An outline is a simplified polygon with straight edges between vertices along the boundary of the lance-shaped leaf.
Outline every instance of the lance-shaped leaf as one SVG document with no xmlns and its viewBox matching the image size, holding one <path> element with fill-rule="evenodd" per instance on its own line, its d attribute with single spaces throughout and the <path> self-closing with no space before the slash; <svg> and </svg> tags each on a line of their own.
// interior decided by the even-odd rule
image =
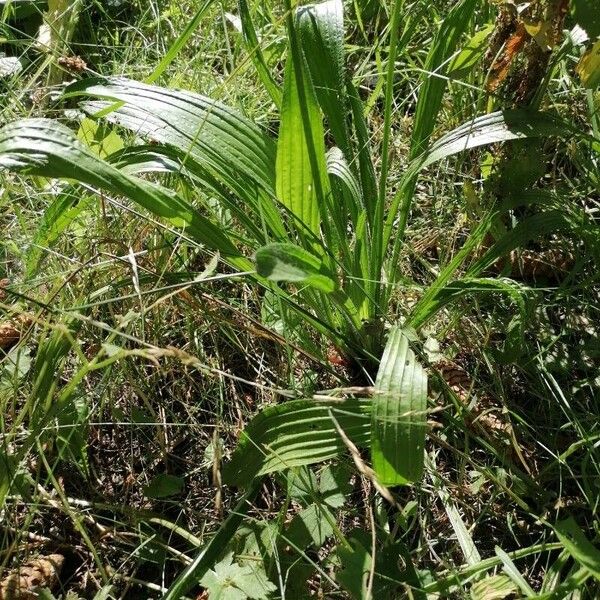
<svg viewBox="0 0 600 600">
<path fill-rule="evenodd" d="M 330 273 L 321 259 L 300 247 L 293 244 L 283 243 L 274 243 L 263 247 L 256 252 L 256 266 L 258 274 L 272 281 L 279 281 L 303 283 L 325 292 L 334 292 L 337 286 L 334 275 Z"/>
<path fill-rule="evenodd" d="M 8 124 L 0 129 L 0 168 L 25 172 L 46 177 L 74 179 L 85 184 L 127 197 L 155 215 L 165 219 L 175 226 L 185 228 L 187 235 L 230 258 L 232 263 L 243 269 L 248 267 L 246 259 L 241 258 L 238 251 L 222 230 L 204 217 L 189 203 L 177 194 L 162 187 L 126 174 L 90 152 L 74 135 L 70 130 L 59 123 L 48 119 L 27 119 Z"/>
<path fill-rule="evenodd" d="M 400 327 L 395 327 L 391 330 L 380 365 L 376 381 L 376 394 L 373 401 L 371 450 L 373 465 L 378 478 L 384 485 L 398 485 L 416 481 L 422 476 L 424 446 L 426 425 L 427 381 L 426 373 L 409 347 L 408 340 Z"/>
<path fill-rule="evenodd" d="M 99 116 L 128 129 L 136 134 L 168 146 L 179 154 L 179 159 L 187 169 L 211 179 L 231 192 L 238 200 L 236 214 L 251 213 L 256 221 L 265 220 L 267 225 L 277 237 L 285 236 L 285 230 L 275 200 L 275 144 L 258 126 L 233 109 L 215 100 L 192 92 L 167 89 L 121 78 L 88 79 L 69 85 L 64 97 L 95 97 L 82 103 L 83 108 L 89 113 Z"/>
<path fill-rule="evenodd" d="M 337 424 L 355 445 L 364 447 L 369 443 L 371 424 L 369 416 L 372 400 L 349 399 L 344 401 L 331 401 L 295 400 L 267 408 L 256 416 L 244 431 L 230 462 L 224 466 L 223 479 L 227 485 L 247 486 L 256 476 L 293 467 L 307 465 L 334 458 L 346 451 L 346 444 L 338 433 Z"/>
<path fill-rule="evenodd" d="M 341 0 L 328 0 L 317 4 L 303 6 L 298 9 L 298 27 L 302 47 L 318 101 L 325 115 L 334 138 L 349 162 L 352 161 L 350 135 L 346 120 L 348 113 L 346 92 L 344 47 L 343 4 Z"/>
<path fill-rule="evenodd" d="M 326 166 L 323 122 L 304 56 L 300 47 L 294 18 L 289 16 L 288 23 L 290 53 L 286 64 L 279 136 L 277 148 L 276 171 L 276 192 L 279 199 L 299 221 L 298 231 L 302 235 L 308 230 L 319 237 L 320 231 L 321 211 L 325 212 L 326 200 L 330 190 Z"/>
</svg>

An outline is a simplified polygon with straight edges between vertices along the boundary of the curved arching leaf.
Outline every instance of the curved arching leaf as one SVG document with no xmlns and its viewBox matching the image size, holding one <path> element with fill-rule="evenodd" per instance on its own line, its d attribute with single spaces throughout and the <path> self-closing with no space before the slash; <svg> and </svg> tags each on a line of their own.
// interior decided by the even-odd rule
<svg viewBox="0 0 600 600">
<path fill-rule="evenodd" d="M 89 112 L 100 110 L 116 100 L 125 103 L 106 115 L 107 119 L 126 127 L 139 135 L 147 136 L 155 141 L 173 145 L 218 169 L 226 171 L 230 175 L 245 176 L 272 192 L 274 185 L 275 144 L 258 126 L 235 110 L 217 101 L 193 92 L 164 88 L 122 78 L 82 80 L 71 85 L 65 90 L 65 97 L 83 96 L 100 98 L 110 102 L 88 102 L 83 105 Z"/>
<path fill-rule="evenodd" d="M 275 201 L 275 174 L 276 146 L 272 139 L 255 124 L 237 111 L 217 101 L 192 92 L 163 88 L 121 78 L 89 79 L 74 83 L 65 91 L 65 97 L 97 98 L 82 102 L 82 107 L 90 114 L 99 115 L 139 135 L 174 148 L 189 169 L 203 171 L 223 185 L 241 200 L 240 210 L 253 212 L 257 221 L 264 220 L 277 237 L 285 237 L 285 229 Z"/>
<path fill-rule="evenodd" d="M 241 255 L 222 230 L 200 214 L 192 205 L 175 193 L 162 187 L 126 174 L 89 151 L 74 135 L 69 129 L 57 122 L 47 119 L 25 119 L 6 125 L 0 129 L 0 168 L 53 178 L 75 179 L 79 182 L 127 197 L 155 215 L 163 218 L 175 226 L 184 228 L 188 236 L 229 258 L 233 264 L 245 270 L 251 265 Z"/>
<path fill-rule="evenodd" d="M 403 176 L 398 189 L 391 204 L 385 223 L 384 248 L 388 247 L 395 229 L 395 241 L 392 255 L 394 264 L 398 256 L 410 210 L 415 179 L 422 170 L 436 162 L 467 150 L 491 144 L 518 139 L 545 137 L 547 136 L 570 137 L 589 140 L 593 139 L 580 130 L 551 113 L 524 109 L 513 109 L 500 111 L 481 116 L 467 122 L 445 135 L 430 146 L 429 150 L 413 160 Z"/>
<path fill-rule="evenodd" d="M 336 423 L 356 446 L 368 446 L 371 432 L 370 412 L 371 400 L 348 399 L 343 401 L 292 400 L 279 405 L 268 407 L 256 416 L 245 429 L 230 462 L 225 465 L 223 471 L 223 482 L 229 485 L 248 486 L 256 476 L 294 467 L 312 464 L 339 456 L 347 449 L 344 441 L 339 435 Z"/>
</svg>

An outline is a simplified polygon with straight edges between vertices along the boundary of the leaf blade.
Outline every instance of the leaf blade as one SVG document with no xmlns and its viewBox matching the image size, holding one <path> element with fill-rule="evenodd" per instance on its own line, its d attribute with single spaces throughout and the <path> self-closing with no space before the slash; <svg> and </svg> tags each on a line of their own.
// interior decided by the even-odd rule
<svg viewBox="0 0 600 600">
<path fill-rule="evenodd" d="M 322 260 L 300 247 L 293 244 L 281 243 L 273 243 L 259 249 L 255 255 L 258 274 L 272 281 L 280 281 L 300 283 L 304 283 L 324 292 L 331 293 L 337 289 L 335 278 L 327 269 Z"/>
<path fill-rule="evenodd" d="M 376 381 L 376 395 L 373 402 L 372 419 L 371 448 L 373 466 L 379 480 L 385 485 L 398 485 L 416 481 L 422 476 L 426 424 L 427 378 L 424 370 L 409 347 L 408 339 L 400 327 L 396 326 L 391 330 L 381 362 Z"/>
<path fill-rule="evenodd" d="M 276 170 L 276 192 L 279 199 L 297 219 L 296 228 L 301 237 L 306 237 L 307 232 L 313 236 L 320 237 L 321 210 L 326 206 L 326 199 L 329 192 L 329 183 L 325 159 L 324 128 L 319 108 L 304 56 L 298 41 L 298 36 L 294 17 L 290 14 L 288 21 L 290 52 L 286 65 L 285 72 L 279 137 L 277 147 Z"/>
<path fill-rule="evenodd" d="M 371 426 L 369 416 L 372 401 L 352 399 L 340 402 L 318 402 L 310 400 L 295 400 L 266 408 L 251 421 L 244 432 L 230 462 L 225 465 L 223 471 L 223 480 L 226 484 L 246 487 L 256 476 L 294 467 L 312 464 L 338 456 L 346 450 L 345 442 L 340 438 L 331 413 L 348 437 L 358 446 L 368 446 Z"/>
</svg>

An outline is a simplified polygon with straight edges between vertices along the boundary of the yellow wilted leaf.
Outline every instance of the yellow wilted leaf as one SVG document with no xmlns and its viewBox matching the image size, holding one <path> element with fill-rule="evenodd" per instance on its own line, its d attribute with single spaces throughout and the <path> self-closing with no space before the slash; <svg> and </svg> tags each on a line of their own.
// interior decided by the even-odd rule
<svg viewBox="0 0 600 600">
<path fill-rule="evenodd" d="M 600 39 L 583 55 L 576 68 L 576 71 L 581 80 L 583 86 L 590 89 L 594 89 L 600 86 Z"/>
<path fill-rule="evenodd" d="M 555 38 L 551 22 L 547 21 L 532 21 L 524 20 L 523 24 L 527 32 L 543 50 L 551 50 L 555 45 Z"/>
</svg>

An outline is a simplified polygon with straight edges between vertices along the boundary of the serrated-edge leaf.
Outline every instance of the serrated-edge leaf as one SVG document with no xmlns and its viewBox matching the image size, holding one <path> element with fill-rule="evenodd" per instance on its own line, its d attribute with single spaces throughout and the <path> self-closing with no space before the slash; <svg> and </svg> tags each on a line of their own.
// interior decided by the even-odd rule
<svg viewBox="0 0 600 600">
<path fill-rule="evenodd" d="M 389 336 L 380 365 L 375 385 L 376 393 L 373 401 L 371 450 L 373 466 L 378 479 L 385 485 L 395 485 L 418 481 L 423 470 L 427 399 L 427 377 L 423 368 L 417 361 L 413 351 L 409 347 L 408 339 L 401 328 L 397 326 L 390 331 Z"/>
</svg>

